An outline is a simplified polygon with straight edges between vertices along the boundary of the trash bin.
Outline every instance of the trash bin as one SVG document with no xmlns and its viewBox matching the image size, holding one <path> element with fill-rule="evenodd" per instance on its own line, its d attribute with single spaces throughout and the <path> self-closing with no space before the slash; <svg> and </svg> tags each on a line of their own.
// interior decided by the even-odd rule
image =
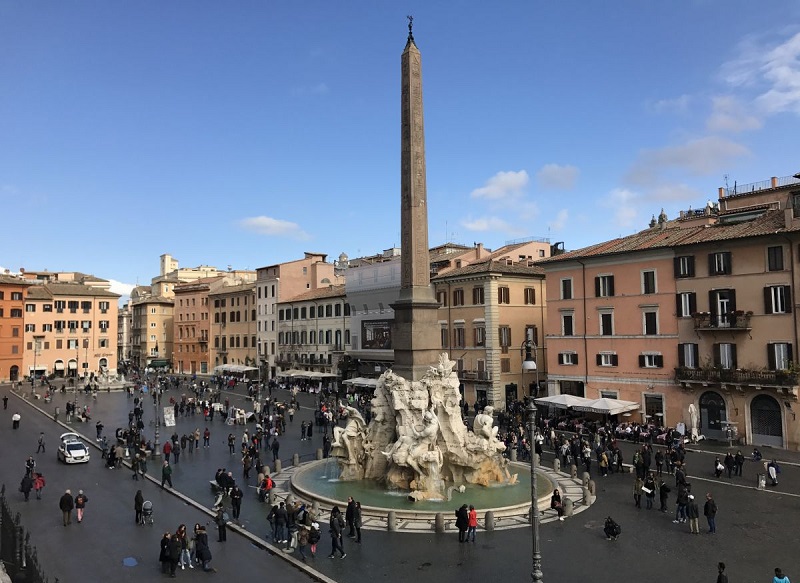
<svg viewBox="0 0 800 583">
<path fill-rule="evenodd" d="M 766 475 L 762 473 L 758 473 L 757 476 L 757 489 L 760 490 L 764 490 L 766 486 Z"/>
</svg>

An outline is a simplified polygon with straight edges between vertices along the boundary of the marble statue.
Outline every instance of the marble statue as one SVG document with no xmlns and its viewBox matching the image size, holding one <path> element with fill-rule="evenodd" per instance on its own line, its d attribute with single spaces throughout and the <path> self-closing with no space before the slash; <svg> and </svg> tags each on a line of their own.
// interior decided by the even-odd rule
<svg viewBox="0 0 800 583">
<path fill-rule="evenodd" d="M 693 403 L 689 405 L 690 424 L 691 438 L 692 442 L 697 442 L 699 433 L 697 408 Z"/>
<path fill-rule="evenodd" d="M 368 479 L 383 482 L 387 487 L 409 491 L 409 499 L 446 499 L 448 492 L 468 484 L 510 483 L 517 479 L 508 472 L 506 459 L 501 455 L 506 446 L 497 439 L 498 428 L 493 426 L 492 407 L 487 407 L 476 419 L 473 432 L 469 432 L 462 419 L 458 376 L 453 370 L 455 364 L 443 353 L 436 364 L 419 382 L 410 382 L 389 370 L 379 378 L 372 401 L 373 418 L 367 427 L 357 410 L 348 407 L 348 421 L 344 429 L 335 429 L 331 454 L 338 459 L 341 480 Z"/>
</svg>

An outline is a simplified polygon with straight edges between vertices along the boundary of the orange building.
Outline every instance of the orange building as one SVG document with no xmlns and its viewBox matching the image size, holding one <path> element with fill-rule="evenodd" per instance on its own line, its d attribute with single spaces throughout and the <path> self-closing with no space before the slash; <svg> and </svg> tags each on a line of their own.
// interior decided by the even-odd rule
<svg viewBox="0 0 800 583">
<path fill-rule="evenodd" d="M 17 277 L 6 275 L 0 275 L 0 381 L 18 381 L 29 372 L 23 369 L 24 337 L 23 333 L 24 325 L 24 297 L 26 290 L 31 284 Z"/>
</svg>

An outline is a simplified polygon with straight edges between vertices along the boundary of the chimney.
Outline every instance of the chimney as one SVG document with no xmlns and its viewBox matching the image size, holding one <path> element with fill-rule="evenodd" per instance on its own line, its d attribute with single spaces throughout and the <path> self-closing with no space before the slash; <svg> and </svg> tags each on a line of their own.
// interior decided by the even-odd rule
<svg viewBox="0 0 800 583">
<path fill-rule="evenodd" d="M 482 255 L 483 248 L 483 244 L 481 243 L 477 243 L 475 248 L 476 258 L 476 259 L 480 259 Z"/>
<path fill-rule="evenodd" d="M 771 187 L 773 188 L 777 188 L 778 186 L 778 178 L 776 177 L 771 177 Z"/>
</svg>

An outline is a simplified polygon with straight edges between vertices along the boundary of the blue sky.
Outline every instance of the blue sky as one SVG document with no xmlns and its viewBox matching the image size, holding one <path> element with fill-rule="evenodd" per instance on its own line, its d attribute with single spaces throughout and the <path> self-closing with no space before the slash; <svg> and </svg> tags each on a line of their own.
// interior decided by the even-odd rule
<svg viewBox="0 0 800 583">
<path fill-rule="evenodd" d="M 0 266 L 13 270 L 78 270 L 127 284 L 146 283 L 157 274 L 159 254 L 170 253 L 185 267 L 203 264 L 248 269 L 299 258 L 306 251 L 363 256 L 399 244 L 400 56 L 406 41 L 406 14 L 415 15 L 414 34 L 423 59 L 430 244 L 482 242 L 493 249 L 514 238 L 548 237 L 573 249 L 642 229 L 663 206 L 669 216 L 715 197 L 719 186 L 753 182 L 800 172 L 796 141 L 800 124 L 800 4 L 784 1 L 576 2 L 297 1 L 0 1 Z"/>
</svg>

